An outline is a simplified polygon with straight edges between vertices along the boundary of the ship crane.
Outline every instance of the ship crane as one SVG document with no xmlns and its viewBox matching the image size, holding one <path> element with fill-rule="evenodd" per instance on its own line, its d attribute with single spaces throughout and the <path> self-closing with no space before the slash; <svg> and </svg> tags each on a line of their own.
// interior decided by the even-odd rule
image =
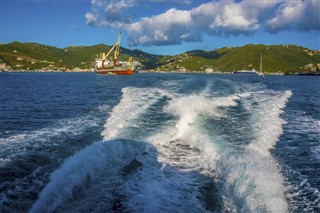
<svg viewBox="0 0 320 213">
<path fill-rule="evenodd" d="M 108 58 L 112 51 L 115 49 L 114 56 L 114 66 L 116 65 L 119 58 L 120 50 L 121 33 L 120 31 L 118 35 L 118 39 L 117 41 L 109 51 L 106 56 L 106 58 Z"/>
<path fill-rule="evenodd" d="M 121 32 L 119 32 L 117 41 L 110 49 L 106 55 L 104 54 L 106 53 L 100 53 L 100 57 L 97 56 L 97 57 L 95 61 L 95 72 L 98 74 L 108 74 L 127 75 L 133 75 L 136 71 L 136 69 L 139 64 L 138 62 L 132 60 L 132 57 L 129 58 L 128 61 L 119 63 L 120 48 L 121 36 Z M 113 63 L 113 65 L 111 61 L 107 60 L 110 55 L 114 50 Z"/>
</svg>

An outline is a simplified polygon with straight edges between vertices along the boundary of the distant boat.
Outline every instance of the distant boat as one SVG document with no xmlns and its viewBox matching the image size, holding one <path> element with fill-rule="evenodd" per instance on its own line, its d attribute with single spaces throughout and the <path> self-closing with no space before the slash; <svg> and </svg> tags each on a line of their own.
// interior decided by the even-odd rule
<svg viewBox="0 0 320 213">
<path fill-rule="evenodd" d="M 239 74 L 252 75 L 256 75 L 257 73 L 255 69 L 250 70 L 252 71 L 248 70 L 244 70 L 234 71 L 233 74 Z"/>
<path fill-rule="evenodd" d="M 265 76 L 264 75 L 262 71 L 262 55 L 261 53 L 260 62 L 260 70 L 258 73 L 255 69 L 249 70 L 244 70 L 234 71 L 233 74 L 237 74 L 250 75 L 258 75 L 256 74 L 261 75 Z"/>
<path fill-rule="evenodd" d="M 136 71 L 136 69 L 139 64 L 139 62 L 134 61 L 133 62 L 131 56 L 128 61 L 122 62 L 124 61 L 119 61 L 120 50 L 121 32 L 118 35 L 118 40 L 105 56 L 105 53 L 100 53 L 100 57 L 97 57 L 95 61 L 95 72 L 98 74 L 106 74 L 127 75 L 134 75 Z M 108 60 L 107 59 L 111 53 L 115 48 L 115 50 L 113 60 L 113 62 Z"/>
</svg>

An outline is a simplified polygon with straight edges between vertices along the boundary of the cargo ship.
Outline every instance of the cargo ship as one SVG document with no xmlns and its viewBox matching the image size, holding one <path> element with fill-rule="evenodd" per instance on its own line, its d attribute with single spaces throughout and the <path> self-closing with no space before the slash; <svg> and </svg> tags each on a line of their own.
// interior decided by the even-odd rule
<svg viewBox="0 0 320 213">
<path fill-rule="evenodd" d="M 139 62 L 135 61 L 132 60 L 131 56 L 128 61 L 120 61 L 119 59 L 120 53 L 121 31 L 118 35 L 118 39 L 117 41 L 109 51 L 107 54 L 103 53 L 99 53 L 101 54 L 96 58 L 95 63 L 95 72 L 98 74 L 105 74 L 126 75 L 134 75 L 136 71 L 136 69 L 139 64 Z M 110 55 L 114 50 L 113 61 L 108 60 L 109 55 Z"/>
</svg>

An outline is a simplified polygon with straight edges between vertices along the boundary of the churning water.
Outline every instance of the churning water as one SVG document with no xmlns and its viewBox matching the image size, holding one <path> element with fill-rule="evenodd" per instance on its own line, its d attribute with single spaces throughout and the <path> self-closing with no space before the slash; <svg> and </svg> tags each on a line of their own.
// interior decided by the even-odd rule
<svg viewBox="0 0 320 213">
<path fill-rule="evenodd" d="M 0 175 L 0 212 L 187 212 L 320 212 L 320 78 L 297 76 L 250 76 L 171 74 L 137 74 L 133 76 L 101 76 L 90 73 L 0 73 Z"/>
</svg>

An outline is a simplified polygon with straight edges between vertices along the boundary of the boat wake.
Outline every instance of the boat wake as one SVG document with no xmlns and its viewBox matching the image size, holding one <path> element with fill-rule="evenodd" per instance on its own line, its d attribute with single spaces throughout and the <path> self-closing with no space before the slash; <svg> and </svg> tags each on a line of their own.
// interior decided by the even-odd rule
<svg viewBox="0 0 320 213">
<path fill-rule="evenodd" d="M 291 91 L 277 92 L 263 88 L 236 92 L 232 94 L 216 94 L 212 89 L 213 85 L 208 85 L 198 93 L 187 94 L 164 88 L 138 88 L 128 87 L 122 89 L 122 97 L 118 105 L 114 107 L 104 126 L 103 140 L 92 144 L 66 160 L 63 165 L 51 175 L 51 180 L 41 193 L 39 199 L 34 205 L 30 212 L 60 212 L 69 211 L 112 212 L 211 212 L 215 211 L 246 212 L 288 212 L 288 206 L 285 195 L 286 188 L 277 162 L 270 153 L 282 132 L 282 126 L 286 123 L 281 117 L 281 113 L 291 95 Z"/>
</svg>

